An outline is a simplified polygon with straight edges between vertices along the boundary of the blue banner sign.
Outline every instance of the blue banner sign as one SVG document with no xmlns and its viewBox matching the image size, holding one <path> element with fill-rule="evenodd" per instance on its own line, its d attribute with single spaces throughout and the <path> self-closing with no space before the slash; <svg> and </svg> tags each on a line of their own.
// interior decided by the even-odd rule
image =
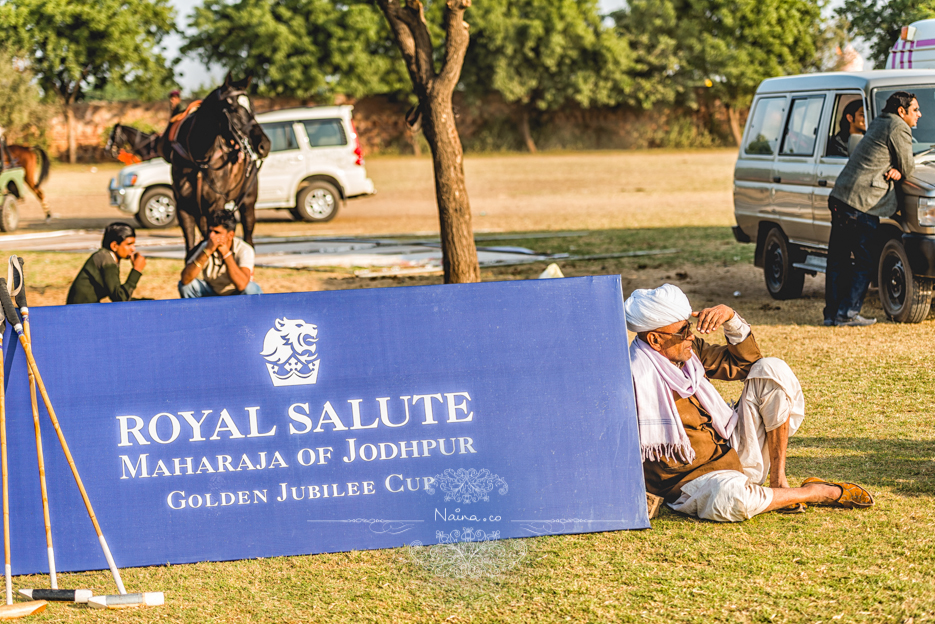
<svg viewBox="0 0 935 624">
<path fill-rule="evenodd" d="M 618 277 L 587 278 L 343 291 L 40 308 L 31 311 L 35 357 L 78 468 L 118 566 L 214 561 L 439 543 L 459 530 L 496 538 L 648 528 L 620 282 Z M 10 465 L 13 572 L 18 574 L 48 571 L 25 356 L 8 331 L 4 344 Z M 39 401 L 57 568 L 68 571 L 107 568 L 51 423 Z"/>
</svg>

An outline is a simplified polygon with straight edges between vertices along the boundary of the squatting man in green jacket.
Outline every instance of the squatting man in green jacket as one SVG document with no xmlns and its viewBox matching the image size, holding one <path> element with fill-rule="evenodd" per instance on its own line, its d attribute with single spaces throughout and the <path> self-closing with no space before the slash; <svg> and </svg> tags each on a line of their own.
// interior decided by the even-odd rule
<svg viewBox="0 0 935 624">
<path fill-rule="evenodd" d="M 113 302 L 126 301 L 130 299 L 138 283 L 146 264 L 146 258 L 135 250 L 135 231 L 133 227 L 120 221 L 108 225 L 104 232 L 101 249 L 90 256 L 71 285 L 66 304 L 97 303 L 107 297 Z M 121 285 L 119 264 L 122 259 L 130 259 L 132 268 L 125 282 Z"/>
</svg>

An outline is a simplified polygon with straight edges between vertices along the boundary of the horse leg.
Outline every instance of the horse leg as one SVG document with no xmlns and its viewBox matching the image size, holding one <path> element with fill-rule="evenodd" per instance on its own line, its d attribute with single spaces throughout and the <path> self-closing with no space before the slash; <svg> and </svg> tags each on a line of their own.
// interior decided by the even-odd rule
<svg viewBox="0 0 935 624">
<path fill-rule="evenodd" d="M 40 187 L 36 184 L 35 180 L 34 171 L 32 171 L 32 167 L 28 168 L 24 168 L 24 180 L 29 188 L 36 196 L 40 202 L 45 214 L 46 222 L 49 222 L 52 218 L 51 210 L 49 205 L 45 198 L 44 194 Z"/>
<path fill-rule="evenodd" d="M 7 149 L 11 158 L 15 157 L 24 171 L 24 181 L 28 187 L 38 199 L 44 210 L 47 223 L 51 218 L 51 210 L 40 187 L 42 180 L 38 173 L 38 158 L 33 148 L 18 146 L 10 146 Z"/>
<path fill-rule="evenodd" d="M 256 222 L 255 207 L 256 195 L 251 198 L 246 198 L 241 204 L 239 212 L 244 241 L 253 247 L 253 234 Z"/>
<path fill-rule="evenodd" d="M 52 217 L 51 209 L 44 195 L 44 193 L 38 185 L 31 185 L 30 183 L 30 187 L 39 200 L 44 211 L 47 222 L 51 221 Z"/>
<path fill-rule="evenodd" d="M 197 218 L 197 201 L 194 196 L 194 188 L 187 176 L 173 168 L 172 174 L 173 182 L 173 191 L 176 201 L 179 224 L 182 230 L 187 255 L 195 247 L 195 230 Z"/>
<path fill-rule="evenodd" d="M 195 247 L 195 217 L 190 213 L 188 209 L 183 208 L 183 202 L 177 202 L 178 212 L 178 218 L 185 243 L 186 255 Z"/>
</svg>

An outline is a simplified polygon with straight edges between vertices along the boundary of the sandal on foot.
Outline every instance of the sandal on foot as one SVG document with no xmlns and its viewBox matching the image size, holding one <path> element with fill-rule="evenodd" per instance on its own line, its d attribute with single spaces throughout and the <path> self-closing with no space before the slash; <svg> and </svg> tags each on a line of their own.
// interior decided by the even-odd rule
<svg viewBox="0 0 935 624">
<path fill-rule="evenodd" d="M 788 515 L 801 514 L 805 514 L 807 507 L 807 505 L 803 503 L 798 503 L 783 507 L 772 510 L 778 513 Z"/>
<path fill-rule="evenodd" d="M 820 484 L 836 486 L 842 489 L 842 494 L 833 502 L 824 505 L 827 506 L 849 509 L 858 508 L 869 508 L 874 504 L 874 500 L 871 494 L 867 490 L 856 484 L 847 482 L 831 482 L 815 477 L 811 477 L 802 482 L 803 486 L 811 484 Z"/>
</svg>

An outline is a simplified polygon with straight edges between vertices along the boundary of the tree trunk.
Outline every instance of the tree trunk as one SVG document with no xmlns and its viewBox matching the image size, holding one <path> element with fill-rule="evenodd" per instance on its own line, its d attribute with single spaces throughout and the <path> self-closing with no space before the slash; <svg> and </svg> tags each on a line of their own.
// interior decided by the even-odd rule
<svg viewBox="0 0 935 624">
<path fill-rule="evenodd" d="M 739 118 L 740 115 L 738 110 L 729 104 L 725 104 L 727 114 L 731 131 L 736 145 L 739 147 L 742 141 L 742 128 L 740 127 Z"/>
<path fill-rule="evenodd" d="M 66 103 L 65 106 L 65 113 L 67 125 L 68 157 L 71 164 L 75 164 L 77 161 L 77 150 L 76 133 L 75 114 L 71 105 Z"/>
<path fill-rule="evenodd" d="M 471 4 L 471 0 L 447 0 L 444 18 L 445 39 L 441 67 L 436 69 L 436 54 L 426 22 L 422 0 L 376 0 L 389 24 L 407 67 L 420 106 L 416 113 L 422 116 L 422 130 L 432 152 L 440 226 L 440 233 L 445 283 L 480 282 L 480 272 L 472 228 L 470 207 L 464 176 L 462 147 L 455 122 L 452 104 L 452 95 L 459 78 L 469 40 L 467 23 L 463 21 L 464 12 Z M 415 120 L 408 120 L 412 128 Z"/>
<path fill-rule="evenodd" d="M 463 152 L 453 113 L 451 93 L 442 93 L 431 91 L 423 104 L 423 130 L 432 152 L 435 177 L 436 196 L 439 213 L 443 266 L 445 283 L 480 282 L 480 273 L 475 242 L 473 237 L 472 220 L 463 167 Z"/>
<path fill-rule="evenodd" d="M 531 134 L 529 123 L 529 116 L 527 107 L 525 105 L 521 105 L 520 110 L 520 118 L 519 125 L 522 136 L 527 148 L 530 153 L 537 153 L 537 148 Z"/>
</svg>

